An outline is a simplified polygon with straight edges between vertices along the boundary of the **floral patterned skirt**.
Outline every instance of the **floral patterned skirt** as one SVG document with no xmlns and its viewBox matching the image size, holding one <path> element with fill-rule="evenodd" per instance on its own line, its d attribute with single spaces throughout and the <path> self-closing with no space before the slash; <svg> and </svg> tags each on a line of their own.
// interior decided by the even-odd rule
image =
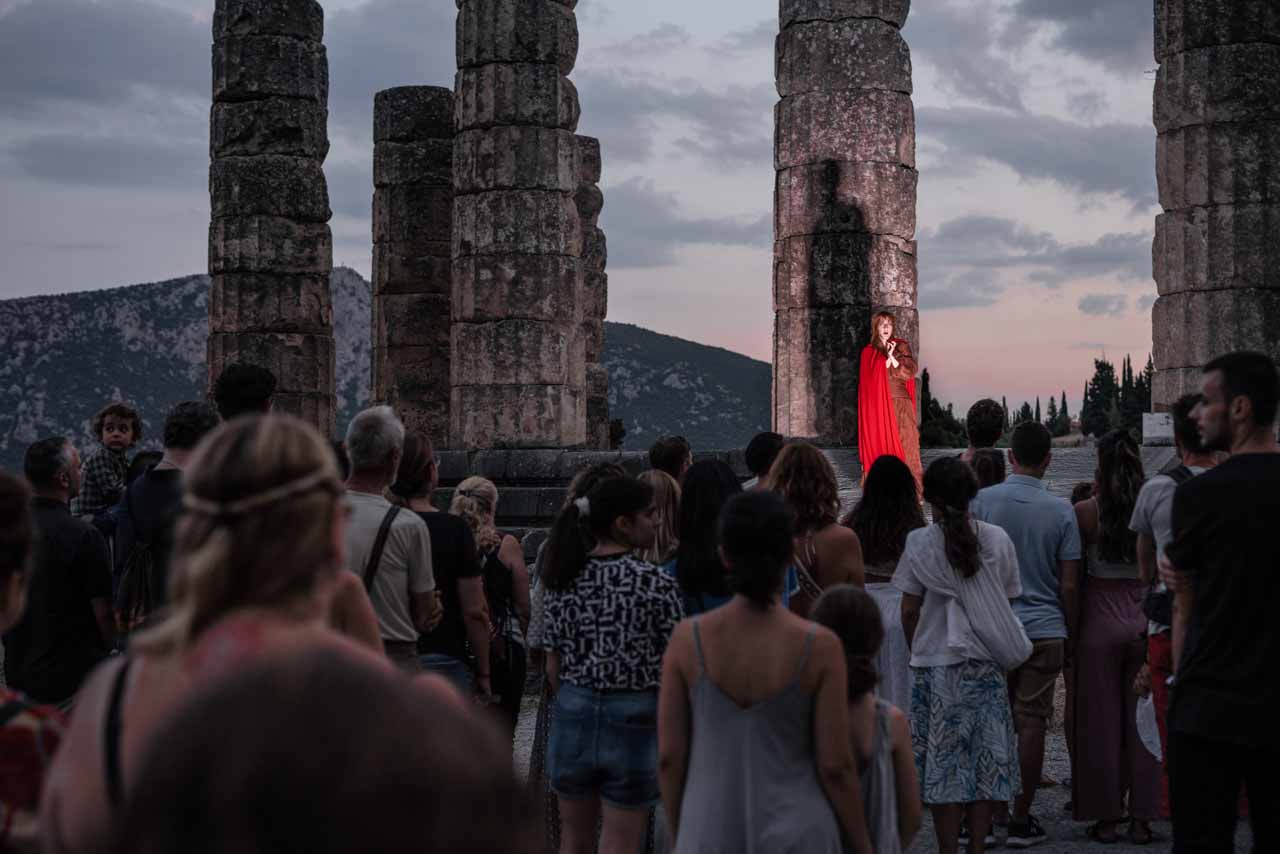
<svg viewBox="0 0 1280 854">
<path fill-rule="evenodd" d="M 922 800 L 928 805 L 1008 800 L 1021 790 L 1018 755 L 1005 673 L 991 661 L 967 661 L 954 665 L 912 669 L 913 681 L 910 719 L 914 756 L 921 783 Z"/>
</svg>

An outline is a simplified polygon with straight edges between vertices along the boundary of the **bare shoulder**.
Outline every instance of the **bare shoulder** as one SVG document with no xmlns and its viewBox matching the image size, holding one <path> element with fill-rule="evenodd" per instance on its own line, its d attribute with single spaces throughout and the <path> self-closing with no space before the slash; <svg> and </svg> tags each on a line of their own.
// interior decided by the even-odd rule
<svg viewBox="0 0 1280 854">
<path fill-rule="evenodd" d="M 1076 520 L 1083 533 L 1092 532 L 1096 526 L 1098 517 L 1097 512 L 1097 502 L 1091 498 L 1074 504 L 1074 509 Z"/>
<path fill-rule="evenodd" d="M 518 540 L 512 535 L 508 534 L 504 534 L 500 543 L 500 556 L 504 559 L 508 557 L 520 557 L 523 561 L 523 550 Z"/>
<path fill-rule="evenodd" d="M 911 741 L 910 726 L 908 717 L 901 709 L 893 705 L 889 705 L 888 715 L 891 739 L 895 745 L 906 744 L 909 748 Z"/>
<path fill-rule="evenodd" d="M 833 523 L 815 534 L 815 539 L 820 546 L 833 551 L 860 548 L 860 542 L 856 532 L 842 524 Z"/>
</svg>

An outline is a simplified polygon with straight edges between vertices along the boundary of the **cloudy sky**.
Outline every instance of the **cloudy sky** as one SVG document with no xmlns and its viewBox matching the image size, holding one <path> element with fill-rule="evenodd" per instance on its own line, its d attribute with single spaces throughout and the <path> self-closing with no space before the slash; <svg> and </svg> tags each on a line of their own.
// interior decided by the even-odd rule
<svg viewBox="0 0 1280 854">
<path fill-rule="evenodd" d="M 905 33 L 913 54 L 918 131 L 922 349 L 938 395 L 962 409 L 978 396 L 1007 394 L 1011 402 L 1067 391 L 1073 407 L 1098 353 L 1144 361 L 1150 349 L 1151 237 L 1155 213 L 1152 18 L 1150 0 L 916 0 Z M 203 272 L 206 266 L 208 128 L 211 0 L 0 0 L 0 298 L 118 286 Z M 772 58 L 778 0 L 579 0 L 582 52 L 574 76 L 584 106 L 580 132 L 602 139 L 610 269 L 610 318 L 764 358 L 771 358 Z M 335 261 L 368 274 L 370 262 L 371 116 L 375 91 L 404 83 L 452 85 L 454 0 L 323 0 L 331 75 L 329 185 L 334 213 Z"/>
</svg>

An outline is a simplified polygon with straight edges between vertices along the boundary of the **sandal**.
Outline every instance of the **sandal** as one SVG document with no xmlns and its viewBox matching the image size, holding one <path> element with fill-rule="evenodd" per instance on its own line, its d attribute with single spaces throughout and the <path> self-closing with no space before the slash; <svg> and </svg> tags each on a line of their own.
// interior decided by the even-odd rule
<svg viewBox="0 0 1280 854">
<path fill-rule="evenodd" d="M 1150 826 L 1147 822 L 1135 819 L 1130 821 L 1128 832 L 1128 837 L 1131 842 L 1136 845 L 1148 845 L 1152 843 L 1154 839 L 1154 835 Z"/>
<path fill-rule="evenodd" d="M 1117 831 L 1115 822 L 1109 822 L 1099 821 L 1088 827 L 1087 834 L 1088 838 L 1093 841 L 1102 844 L 1117 844 L 1120 840 L 1120 836 Z"/>
</svg>

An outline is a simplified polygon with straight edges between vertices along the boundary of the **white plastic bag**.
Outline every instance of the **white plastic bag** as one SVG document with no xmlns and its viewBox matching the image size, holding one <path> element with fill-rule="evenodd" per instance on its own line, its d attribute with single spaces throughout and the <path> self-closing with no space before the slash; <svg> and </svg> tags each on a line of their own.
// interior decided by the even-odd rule
<svg viewBox="0 0 1280 854">
<path fill-rule="evenodd" d="M 1162 753 L 1156 716 L 1156 712 L 1152 693 L 1148 693 L 1145 697 L 1139 698 L 1136 709 L 1136 723 L 1139 736 L 1143 744 L 1148 751 L 1158 762 L 1162 762 Z"/>
</svg>

